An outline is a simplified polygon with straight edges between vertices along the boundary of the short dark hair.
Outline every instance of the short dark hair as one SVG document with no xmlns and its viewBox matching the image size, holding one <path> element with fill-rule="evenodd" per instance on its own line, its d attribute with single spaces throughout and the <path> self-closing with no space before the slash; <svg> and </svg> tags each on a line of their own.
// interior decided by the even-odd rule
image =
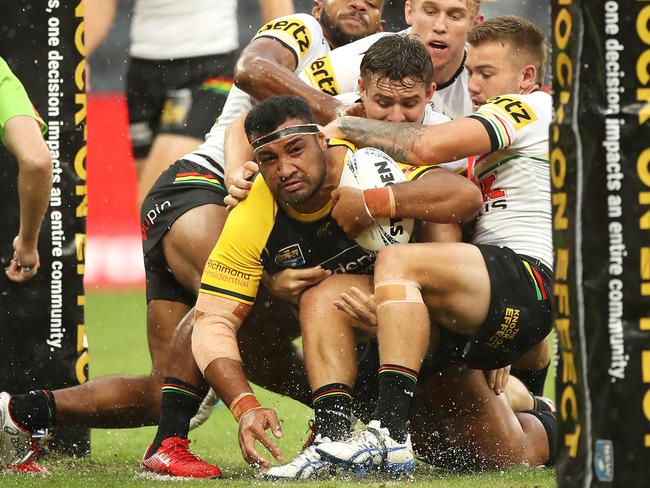
<svg viewBox="0 0 650 488">
<path fill-rule="evenodd" d="M 248 114 L 245 120 L 245 129 L 249 142 L 271 133 L 275 131 L 283 122 L 294 118 L 309 123 L 315 123 L 313 112 L 307 103 L 303 98 L 295 96 L 274 96 L 266 99 L 253 108 Z"/>
<path fill-rule="evenodd" d="M 366 51 L 360 65 L 360 73 L 367 84 L 371 75 L 378 75 L 377 82 L 386 79 L 392 82 L 396 82 L 409 87 L 415 83 L 405 83 L 406 78 L 410 78 L 416 83 L 420 82 L 427 86 L 433 81 L 433 68 L 430 56 L 425 46 L 416 37 L 399 34 L 382 36 Z"/>
<path fill-rule="evenodd" d="M 507 43 L 514 54 L 518 55 L 528 63 L 535 65 L 537 72 L 537 83 L 541 86 L 544 81 L 548 47 L 543 32 L 533 23 L 519 16 L 500 16 L 488 20 L 473 28 L 468 34 L 468 41 L 471 46 L 477 46 L 487 42 Z"/>
</svg>

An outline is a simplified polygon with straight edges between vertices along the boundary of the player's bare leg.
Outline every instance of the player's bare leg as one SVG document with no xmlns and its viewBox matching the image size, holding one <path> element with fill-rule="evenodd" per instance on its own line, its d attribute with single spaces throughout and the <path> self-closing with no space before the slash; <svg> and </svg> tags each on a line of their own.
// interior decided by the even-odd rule
<svg viewBox="0 0 650 488">
<path fill-rule="evenodd" d="M 418 283 L 422 290 L 422 297 L 437 324 L 460 334 L 473 335 L 486 320 L 490 299 L 490 280 L 483 257 L 478 248 L 469 244 L 457 243 L 428 243 L 391 246 L 382 250 L 378 257 L 375 272 L 375 284 L 388 280 L 406 280 Z M 429 314 L 421 304 L 413 303 L 391 304 L 378 310 L 379 321 L 387 324 L 402 321 L 403 327 L 387 325 L 385 332 L 389 340 L 392 333 L 408 338 L 408 324 Z M 387 341 L 388 349 L 393 342 Z M 386 316 L 382 322 L 382 312 Z"/>
<path fill-rule="evenodd" d="M 389 246 L 380 252 L 375 267 L 375 299 L 377 303 L 378 338 L 380 362 L 378 381 L 379 394 L 376 407 L 368 427 L 347 441 L 331 443 L 320 447 L 318 452 L 327 459 L 341 465 L 368 468 L 380 468 L 396 474 L 412 470 L 414 466 L 410 439 L 407 429 L 408 412 L 416 389 L 418 373 L 429 348 L 432 335 L 429 313 L 434 321 L 459 333 L 469 335 L 479 328 L 485 319 L 490 301 L 489 277 L 480 250 L 465 244 L 430 243 Z M 374 464 L 377 458 L 382 458 L 381 466 Z"/>
<path fill-rule="evenodd" d="M 435 375 L 418 384 L 416 395 L 410 409 L 410 428 L 414 449 L 419 456 L 437 466 L 456 470 L 495 469 L 518 465 L 537 466 L 549 462 L 549 437 L 540 417 L 549 425 L 551 444 L 554 440 L 554 419 L 552 414 L 540 412 L 530 413 L 514 413 L 505 395 L 497 395 L 488 385 L 482 371 L 451 365 L 440 375 Z M 513 388 L 509 381 L 507 390 Z"/>
<path fill-rule="evenodd" d="M 160 175 L 164 171 L 173 163 L 185 155 L 195 150 L 203 141 L 196 138 L 178 134 L 164 133 L 156 136 L 147 157 L 139 159 L 136 163 L 138 178 L 138 205 L 140 206 L 143 200 Z"/>
<path fill-rule="evenodd" d="M 302 330 L 305 361 L 311 388 L 315 390 L 329 383 L 343 383 L 353 386 L 357 375 L 357 361 L 355 333 L 353 327 L 360 328 L 364 325 L 354 321 L 346 314 L 334 308 L 333 303 L 339 299 L 341 293 L 348 292 L 352 285 L 370 294 L 371 290 L 372 277 L 355 275 L 333 275 L 303 293 L 300 304 L 300 321 Z"/>
<path fill-rule="evenodd" d="M 145 425 L 155 425 L 158 420 L 162 372 L 167 366 L 174 355 L 169 346 L 172 342 L 176 326 L 190 309 L 186 305 L 176 302 L 157 300 L 148 303 L 147 324 L 147 332 L 149 347 L 152 359 L 152 370 L 149 376 L 106 376 L 93 379 L 80 386 L 54 391 L 56 403 L 56 413 L 53 424 L 64 425 L 83 425 L 102 428 L 112 428 L 133 427 Z"/>
<path fill-rule="evenodd" d="M 271 468 L 265 474 L 266 479 L 303 479 L 314 478 L 328 471 L 330 464 L 321 458 L 316 449 L 321 442 L 341 439 L 349 433 L 352 426 L 353 388 L 357 375 L 357 357 L 355 332 L 353 327 L 362 325 L 347 314 L 334 308 L 333 303 L 339 299 L 341 293 L 347 292 L 353 286 L 362 289 L 367 295 L 371 293 L 372 276 L 342 275 L 330 276 L 318 284 L 304 291 L 300 300 L 300 323 L 302 334 L 305 363 L 308 374 L 315 419 L 315 427 L 313 443 L 307 447 L 294 459 L 286 465 Z"/>
</svg>

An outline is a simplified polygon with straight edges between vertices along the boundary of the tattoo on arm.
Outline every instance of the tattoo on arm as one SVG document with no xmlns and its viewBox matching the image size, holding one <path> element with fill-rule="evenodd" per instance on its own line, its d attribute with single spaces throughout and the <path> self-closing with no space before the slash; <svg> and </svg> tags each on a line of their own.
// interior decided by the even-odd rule
<svg viewBox="0 0 650 488">
<path fill-rule="evenodd" d="M 345 137 L 360 147 L 374 147 L 385 152 L 397 161 L 410 164 L 426 162 L 418 156 L 416 148 L 422 145 L 426 134 L 426 126 L 413 123 L 395 123 L 348 116 L 340 119 L 339 128 Z"/>
</svg>

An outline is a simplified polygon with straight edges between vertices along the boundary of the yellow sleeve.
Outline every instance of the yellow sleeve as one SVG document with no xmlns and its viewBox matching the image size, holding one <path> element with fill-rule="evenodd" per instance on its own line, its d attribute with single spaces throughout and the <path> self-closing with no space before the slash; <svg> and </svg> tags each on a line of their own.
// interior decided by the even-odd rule
<svg viewBox="0 0 650 488">
<path fill-rule="evenodd" d="M 277 208 L 274 198 L 260 175 L 258 175 L 247 198 L 233 209 L 227 219 L 220 237 L 205 265 L 201 282 L 200 293 L 223 297 L 243 303 L 253 305 L 261 279 L 263 267 L 260 258 L 274 224 Z"/>
</svg>

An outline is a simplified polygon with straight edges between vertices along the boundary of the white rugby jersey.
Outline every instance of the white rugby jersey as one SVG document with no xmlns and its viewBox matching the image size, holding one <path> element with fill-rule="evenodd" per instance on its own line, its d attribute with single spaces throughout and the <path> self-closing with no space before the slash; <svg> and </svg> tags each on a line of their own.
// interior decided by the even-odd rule
<svg viewBox="0 0 650 488">
<path fill-rule="evenodd" d="M 504 95 L 492 98 L 469 117 L 481 122 L 488 132 L 492 145 L 492 152 L 478 158 L 473 172 L 480 181 L 484 202 L 477 219 L 472 243 L 486 244 L 509 247 L 519 254 L 523 254 L 538 259 L 552 270 L 553 264 L 549 153 L 549 128 L 552 116 L 552 98 L 546 93 L 539 91 L 526 95 Z"/>
<path fill-rule="evenodd" d="M 361 60 L 369 47 L 382 37 L 392 33 L 379 32 L 340 47 L 335 48 L 323 56 L 310 63 L 305 69 L 300 72 L 299 77 L 308 84 L 327 94 L 334 96 L 357 91 Z"/>
<path fill-rule="evenodd" d="M 382 37 L 388 35 L 410 35 L 410 29 L 396 33 L 380 32 L 338 48 L 334 49 L 323 57 L 316 60 L 312 63 L 299 75 L 304 81 L 330 95 L 338 95 L 356 91 L 360 72 L 360 66 L 363 56 L 369 47 Z M 438 86 L 431 100 L 434 110 L 453 118 L 463 117 L 473 113 L 473 105 L 468 89 L 469 74 L 465 68 L 463 63 L 451 79 L 447 82 Z"/>
<path fill-rule="evenodd" d="M 464 65 L 464 60 L 463 63 L 451 79 L 447 82 L 437 86 L 435 91 L 431 100 L 433 107 L 436 111 L 445 114 L 453 119 L 463 117 L 473 113 L 473 105 L 468 87 L 469 75 Z"/>
<path fill-rule="evenodd" d="M 311 62 L 329 52 L 329 45 L 324 36 L 321 26 L 315 18 L 307 14 L 298 13 L 276 19 L 266 24 L 259 30 L 254 39 L 265 37 L 276 39 L 293 52 L 297 62 L 294 72 L 299 73 Z M 223 176 L 224 172 L 224 144 L 226 128 L 239 116 L 252 108 L 255 102 L 246 92 L 233 86 L 228 96 L 221 114 L 207 135 L 204 143 L 191 153 L 183 157 L 216 173 Z"/>
<path fill-rule="evenodd" d="M 175 59 L 226 53 L 238 49 L 237 0 L 148 0 L 136 0 L 131 25 L 131 42 L 129 50 L 131 56 L 139 58 L 156 60 Z"/>
</svg>

